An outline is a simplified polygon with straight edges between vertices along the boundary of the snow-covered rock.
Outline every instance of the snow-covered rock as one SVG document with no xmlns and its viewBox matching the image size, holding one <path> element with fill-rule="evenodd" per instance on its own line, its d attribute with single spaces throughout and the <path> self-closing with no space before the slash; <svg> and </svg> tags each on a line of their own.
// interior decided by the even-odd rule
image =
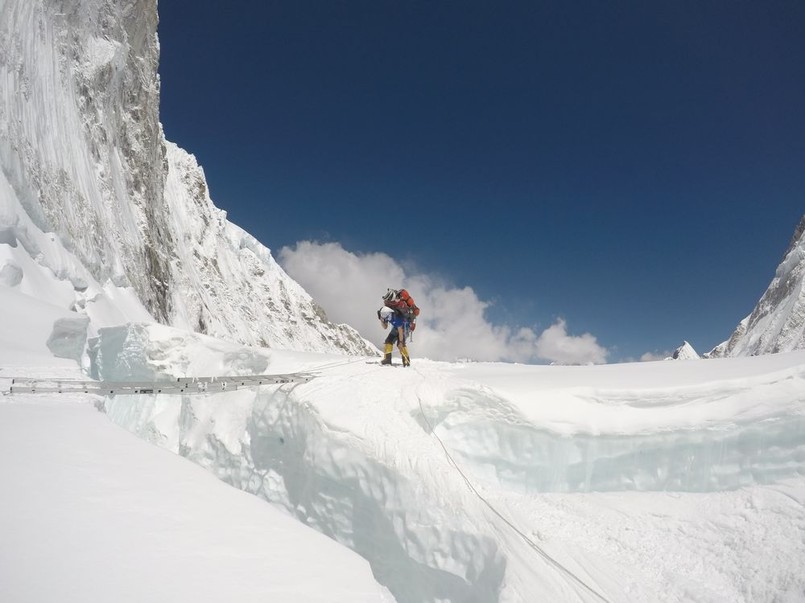
<svg viewBox="0 0 805 603">
<path fill-rule="evenodd" d="M 55 3 L 42 0 L 6 0 L 0 4 L 0 278 L 0 283 L 90 318 L 89 335 L 113 324 L 151 320 L 247 344 L 278 348 L 364 354 L 377 352 L 352 327 L 331 324 L 309 295 L 276 264 L 269 250 L 228 220 L 210 198 L 204 174 L 192 156 L 165 140 L 159 120 L 157 1 L 71 0 Z"/>
<path fill-rule="evenodd" d="M 805 349 L 805 217 L 803 217 L 797 228 L 781 263 L 777 268 L 774 278 L 750 315 L 742 320 L 730 338 L 713 349 L 707 356 L 712 357 L 759 355 Z"/>
<path fill-rule="evenodd" d="M 699 355 L 688 341 L 684 341 L 682 345 L 675 350 L 672 355 L 669 359 L 674 360 L 689 360 L 700 359 Z"/>
</svg>

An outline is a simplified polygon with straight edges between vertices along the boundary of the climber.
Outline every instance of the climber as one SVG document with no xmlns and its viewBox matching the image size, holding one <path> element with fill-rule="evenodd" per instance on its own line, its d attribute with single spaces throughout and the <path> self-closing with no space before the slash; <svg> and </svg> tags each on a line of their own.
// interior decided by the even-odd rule
<svg viewBox="0 0 805 603">
<path fill-rule="evenodd" d="M 418 314 L 418 307 L 415 315 L 412 309 L 413 301 L 405 292 L 405 297 L 411 300 L 411 306 L 402 301 L 398 291 L 390 289 L 383 297 L 385 305 L 377 311 L 377 315 L 384 329 L 391 325 L 391 330 L 385 340 L 384 357 L 380 364 L 392 365 L 392 354 L 393 346 L 396 342 L 402 358 L 402 363 L 404 367 L 410 366 L 410 358 L 406 343 L 407 336 L 415 327 L 415 319 Z"/>
</svg>

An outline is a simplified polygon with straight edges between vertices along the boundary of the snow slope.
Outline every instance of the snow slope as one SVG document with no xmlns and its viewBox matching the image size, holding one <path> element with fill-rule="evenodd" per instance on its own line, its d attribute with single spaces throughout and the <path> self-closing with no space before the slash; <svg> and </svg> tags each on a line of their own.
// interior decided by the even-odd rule
<svg viewBox="0 0 805 603">
<path fill-rule="evenodd" d="M 0 403 L 0 479 L 4 486 L 0 493 L 0 600 L 10 602 L 196 601 L 367 602 L 393 601 L 392 597 L 373 580 L 366 562 L 340 545 L 297 522 L 270 505 L 231 488 L 178 457 L 151 446 L 111 425 L 86 399 L 67 397 L 16 396 Z"/>
</svg>

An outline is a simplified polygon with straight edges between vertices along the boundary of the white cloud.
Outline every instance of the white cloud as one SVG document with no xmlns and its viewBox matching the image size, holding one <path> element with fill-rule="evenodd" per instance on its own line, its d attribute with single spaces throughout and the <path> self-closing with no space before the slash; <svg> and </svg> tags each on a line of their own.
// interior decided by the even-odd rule
<svg viewBox="0 0 805 603">
<path fill-rule="evenodd" d="M 578 336 L 567 335 L 566 322 L 560 318 L 556 323 L 544 331 L 536 341 L 536 352 L 538 357 L 564 364 L 589 363 L 596 364 L 606 362 L 607 350 L 599 345 L 595 337 L 588 333 Z"/>
<path fill-rule="evenodd" d="M 605 363 L 608 351 L 598 344 L 595 337 L 587 333 L 580 336 L 569 335 L 565 321 L 561 319 L 540 334 L 529 328 L 513 329 L 504 325 L 494 325 L 485 318 L 485 311 L 489 303 L 479 299 L 471 287 L 455 288 L 428 274 L 409 274 L 391 257 L 383 253 L 357 254 L 347 251 L 338 243 L 320 243 L 305 241 L 279 250 L 279 260 L 289 275 L 301 284 L 324 309 L 332 322 L 351 324 L 368 340 L 380 346 L 386 335 L 375 314 L 382 305 L 382 294 L 389 288 L 407 288 L 423 311 L 417 323 L 411 355 L 443 360 L 466 358 L 477 360 L 526 362 L 545 361 L 567 364 Z"/>
</svg>

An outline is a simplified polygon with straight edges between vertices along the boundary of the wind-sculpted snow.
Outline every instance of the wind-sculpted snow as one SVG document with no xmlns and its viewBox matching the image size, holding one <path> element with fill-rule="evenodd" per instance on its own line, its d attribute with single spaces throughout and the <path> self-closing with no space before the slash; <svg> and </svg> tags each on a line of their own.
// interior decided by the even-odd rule
<svg viewBox="0 0 805 603">
<path fill-rule="evenodd" d="M 226 482 L 284 507 L 289 513 L 358 552 L 371 563 L 375 576 L 402 602 L 426 601 L 669 600 L 739 601 L 772 600 L 770 593 L 805 592 L 805 582 L 799 570 L 805 559 L 805 356 L 800 353 L 769 358 L 607 367 L 518 367 L 510 365 L 463 365 L 419 361 L 405 370 L 323 358 L 316 378 L 305 384 L 274 386 L 212 395 L 111 397 L 103 405 L 113 421 L 210 469 Z M 311 370 L 310 359 L 276 353 L 269 359 L 267 371 Z M 763 565 L 742 549 L 764 547 Z M 635 510 L 635 497 L 654 497 L 652 505 Z M 618 504 L 628 506 L 630 521 L 618 520 Z M 219 361 L 216 370 L 226 371 L 226 360 Z M 755 543 L 758 530 L 769 535 Z"/>
<path fill-rule="evenodd" d="M 247 347 L 190 332 L 154 324 L 133 323 L 126 325 L 101 329 L 98 336 L 92 339 L 89 346 L 90 372 L 93 378 L 114 381 L 124 380 L 155 381 L 173 380 L 178 377 L 208 373 L 213 377 L 225 369 L 227 375 L 251 375 L 264 373 L 271 354 L 267 349 Z"/>
<path fill-rule="evenodd" d="M 492 480 L 501 487 L 526 493 L 640 490 L 715 492 L 756 484 L 767 484 L 805 474 L 805 415 L 802 408 L 781 411 L 764 419 L 702 427 L 670 428 L 646 434 L 563 434 L 500 414 L 500 421 L 489 410 L 507 406 L 506 402 L 477 391 L 465 390 L 451 394 L 464 402 L 447 410 L 434 409 L 435 414 L 444 416 L 435 424 L 440 437 L 464 466 L 471 467 L 478 478 Z M 714 402 L 703 397 L 691 403 L 690 413 L 696 413 L 695 405 Z M 800 377 L 791 386 L 805 392 L 805 381 Z M 605 404 L 610 401 L 599 398 L 594 403 Z M 780 389 L 789 390 L 788 383 Z"/>
<path fill-rule="evenodd" d="M 477 507 L 458 483 L 452 483 L 452 492 L 444 492 L 445 483 L 430 480 L 431 462 L 417 462 L 413 456 L 399 468 L 400 460 L 388 455 L 377 455 L 372 446 L 364 447 L 350 435 L 328 425 L 314 407 L 296 399 L 297 388 L 263 388 L 258 392 L 234 392 L 208 399 L 149 397 L 107 399 L 106 410 L 114 420 L 151 441 L 164 446 L 206 467 L 227 483 L 281 505 L 306 524 L 348 546 L 371 562 L 376 579 L 392 591 L 398 601 L 498 601 L 507 562 L 499 550 L 494 533 L 472 524 L 459 509 Z M 417 467 L 417 474 L 410 474 L 412 464 Z"/>
</svg>

